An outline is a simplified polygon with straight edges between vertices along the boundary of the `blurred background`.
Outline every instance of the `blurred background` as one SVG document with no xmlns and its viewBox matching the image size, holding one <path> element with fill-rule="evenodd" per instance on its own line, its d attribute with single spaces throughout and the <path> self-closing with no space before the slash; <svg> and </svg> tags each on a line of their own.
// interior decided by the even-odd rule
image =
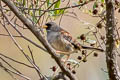
<svg viewBox="0 0 120 80">
<path fill-rule="evenodd" d="M 108 76 L 106 72 L 104 71 L 107 71 L 106 66 L 105 53 L 98 52 L 98 57 L 94 57 L 92 54 L 87 58 L 87 62 L 81 62 L 79 68 L 76 68 L 76 74 L 75 74 L 78 78 L 78 80 L 107 80 L 108 78 Z M 53 74 L 53 72 L 50 68 L 54 66 L 57 66 L 56 62 L 51 57 L 49 54 L 41 50 L 30 43 L 21 38 L 17 37 L 15 38 L 20 45 L 23 49 L 27 55 L 30 55 L 30 53 L 28 49 L 28 45 L 29 45 L 33 52 L 33 56 L 35 57 L 36 64 L 39 66 L 42 73 L 43 74 L 49 76 Z M 1 53 L 14 59 L 25 63 L 30 65 L 30 64 L 26 59 L 24 56 L 15 45 L 11 38 L 7 36 L 3 36 L 1 35 L 0 38 L 0 53 Z M 71 33 L 71 34 L 75 39 L 82 34 L 86 33 L 90 30 L 86 29 L 88 27 L 80 21 L 74 18 L 67 16 L 63 16 L 61 22 L 60 26 L 66 30 Z M 38 78 L 38 76 L 35 70 L 29 68 L 11 61 L 10 61 L 6 59 L 9 63 L 11 63 L 14 67 L 18 69 L 27 76 L 31 78 L 33 80 L 37 80 Z M 95 17 L 93 17 L 89 15 L 84 13 L 77 8 L 75 8 L 74 11 L 77 15 L 79 19 L 95 25 L 100 19 Z M 39 44 L 42 46 L 41 44 L 31 32 L 27 29 L 23 29 L 19 28 L 20 31 L 26 36 L 30 39 Z M 13 80 L 4 70 L 0 68 L 0 80 Z M 18 35 L 14 29 L 12 27 L 8 26 L 7 27 L 13 35 Z M 0 23 L 0 34 L 6 34 L 8 34 L 7 33 Z M 71 55 L 71 58 L 76 60 L 77 58 L 81 53 L 76 53 Z M 115 15 L 119 20 L 120 18 L 120 14 L 116 12 Z M 58 24 L 59 24 L 60 18 L 57 18 L 57 19 L 53 21 L 55 22 Z M 90 36 L 91 39 L 96 40 L 94 36 Z M 92 3 L 88 5 L 90 8 Z M 19 24 L 21 24 L 22 26 L 22 24 L 19 20 Z M 118 28 L 120 25 L 120 24 L 118 24 Z M 120 21 L 120 20 L 118 21 L 119 23 Z M 42 23 L 45 24 L 45 23 L 46 22 Z M 7 64 L 6 66 L 8 67 Z M 104 32 L 103 34 L 105 34 Z M 81 41 L 80 43 L 82 43 Z"/>
</svg>

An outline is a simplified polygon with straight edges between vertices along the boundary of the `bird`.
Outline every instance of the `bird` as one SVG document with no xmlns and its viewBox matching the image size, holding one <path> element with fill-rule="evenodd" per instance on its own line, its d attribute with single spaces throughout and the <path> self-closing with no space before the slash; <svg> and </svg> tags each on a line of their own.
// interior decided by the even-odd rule
<svg viewBox="0 0 120 80">
<path fill-rule="evenodd" d="M 82 45 L 75 39 L 74 39 L 70 33 L 62 28 L 54 22 L 48 22 L 43 26 L 41 27 L 45 29 L 46 29 L 47 34 L 46 35 L 48 42 L 56 51 L 56 53 L 62 54 L 70 56 L 70 54 L 77 53 L 80 51 L 82 50 L 80 49 L 98 50 L 96 51 L 104 52 L 104 50 L 102 49 L 92 47 L 88 46 Z"/>
</svg>

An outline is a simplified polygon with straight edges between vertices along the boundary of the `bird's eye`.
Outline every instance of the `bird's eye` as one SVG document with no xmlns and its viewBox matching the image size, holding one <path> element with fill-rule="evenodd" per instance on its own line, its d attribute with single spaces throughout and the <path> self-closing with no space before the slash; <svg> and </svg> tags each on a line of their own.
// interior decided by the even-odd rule
<svg viewBox="0 0 120 80">
<path fill-rule="evenodd" d="M 50 24 L 45 24 L 49 27 L 52 25 Z"/>
<path fill-rule="evenodd" d="M 52 25 L 50 24 L 46 24 L 47 28 L 45 29 L 49 30 L 50 30 L 50 29 Z"/>
</svg>

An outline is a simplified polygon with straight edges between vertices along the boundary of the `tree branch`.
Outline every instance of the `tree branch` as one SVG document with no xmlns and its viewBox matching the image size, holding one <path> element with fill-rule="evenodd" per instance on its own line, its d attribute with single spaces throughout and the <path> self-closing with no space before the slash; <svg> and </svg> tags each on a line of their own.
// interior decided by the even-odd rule
<svg viewBox="0 0 120 80">
<path fill-rule="evenodd" d="M 9 69 L 2 65 L 1 61 L 0 63 L 0 67 L 4 69 L 2 70 L 4 70 L 10 74 L 11 74 L 11 73 L 19 76 L 25 79 L 26 80 L 32 80 L 30 78 L 20 73 L 16 72 L 13 71 Z M 13 76 L 12 75 L 12 77 L 13 77 Z"/>
<path fill-rule="evenodd" d="M 105 0 L 106 2 L 106 22 L 107 20 L 106 25 L 106 39 L 107 37 L 106 44 L 106 60 L 109 77 L 109 80 L 120 80 L 120 75 L 119 68 L 117 62 L 116 50 L 115 43 L 115 37 L 116 33 L 115 26 L 116 28 L 115 24 L 114 11 L 114 0 Z"/>
<path fill-rule="evenodd" d="M 57 56 L 54 49 L 51 47 L 47 41 L 46 39 L 45 41 L 45 37 L 41 34 L 41 32 L 35 24 L 32 23 L 34 22 L 32 22 L 20 13 L 16 6 L 14 5 L 12 1 L 8 0 L 2 0 L 13 12 L 26 26 L 37 38 L 44 46 L 48 51 L 50 54 L 55 60 L 61 69 L 70 79 L 71 80 L 77 80 L 75 76 L 67 69 L 65 68 L 62 62 L 61 62 L 59 57 L 57 57 Z"/>
<path fill-rule="evenodd" d="M 83 3 L 76 5 L 70 6 L 59 8 L 51 9 L 50 11 L 50 9 L 52 6 L 46 10 L 42 10 L 40 11 L 47 12 L 59 10 L 61 10 L 68 9 L 75 8 L 86 5 L 87 4 L 90 2 L 94 1 L 95 0 L 91 0 L 87 1 Z M 22 8 L 24 10 L 41 10 L 38 8 L 31 8 L 21 7 L 17 7 L 21 9 Z"/>
</svg>

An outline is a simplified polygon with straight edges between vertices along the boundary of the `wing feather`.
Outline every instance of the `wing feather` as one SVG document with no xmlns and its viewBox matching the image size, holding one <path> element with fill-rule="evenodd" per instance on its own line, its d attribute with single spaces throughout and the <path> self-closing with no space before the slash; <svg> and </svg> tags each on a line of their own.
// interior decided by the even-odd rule
<svg viewBox="0 0 120 80">
<path fill-rule="evenodd" d="M 74 39 L 72 37 L 69 32 L 65 31 L 66 30 L 61 29 L 61 31 L 60 31 L 63 38 L 69 42 L 70 42 L 70 44 L 74 46 L 75 49 L 79 49 L 80 51 L 80 44 Z"/>
</svg>

